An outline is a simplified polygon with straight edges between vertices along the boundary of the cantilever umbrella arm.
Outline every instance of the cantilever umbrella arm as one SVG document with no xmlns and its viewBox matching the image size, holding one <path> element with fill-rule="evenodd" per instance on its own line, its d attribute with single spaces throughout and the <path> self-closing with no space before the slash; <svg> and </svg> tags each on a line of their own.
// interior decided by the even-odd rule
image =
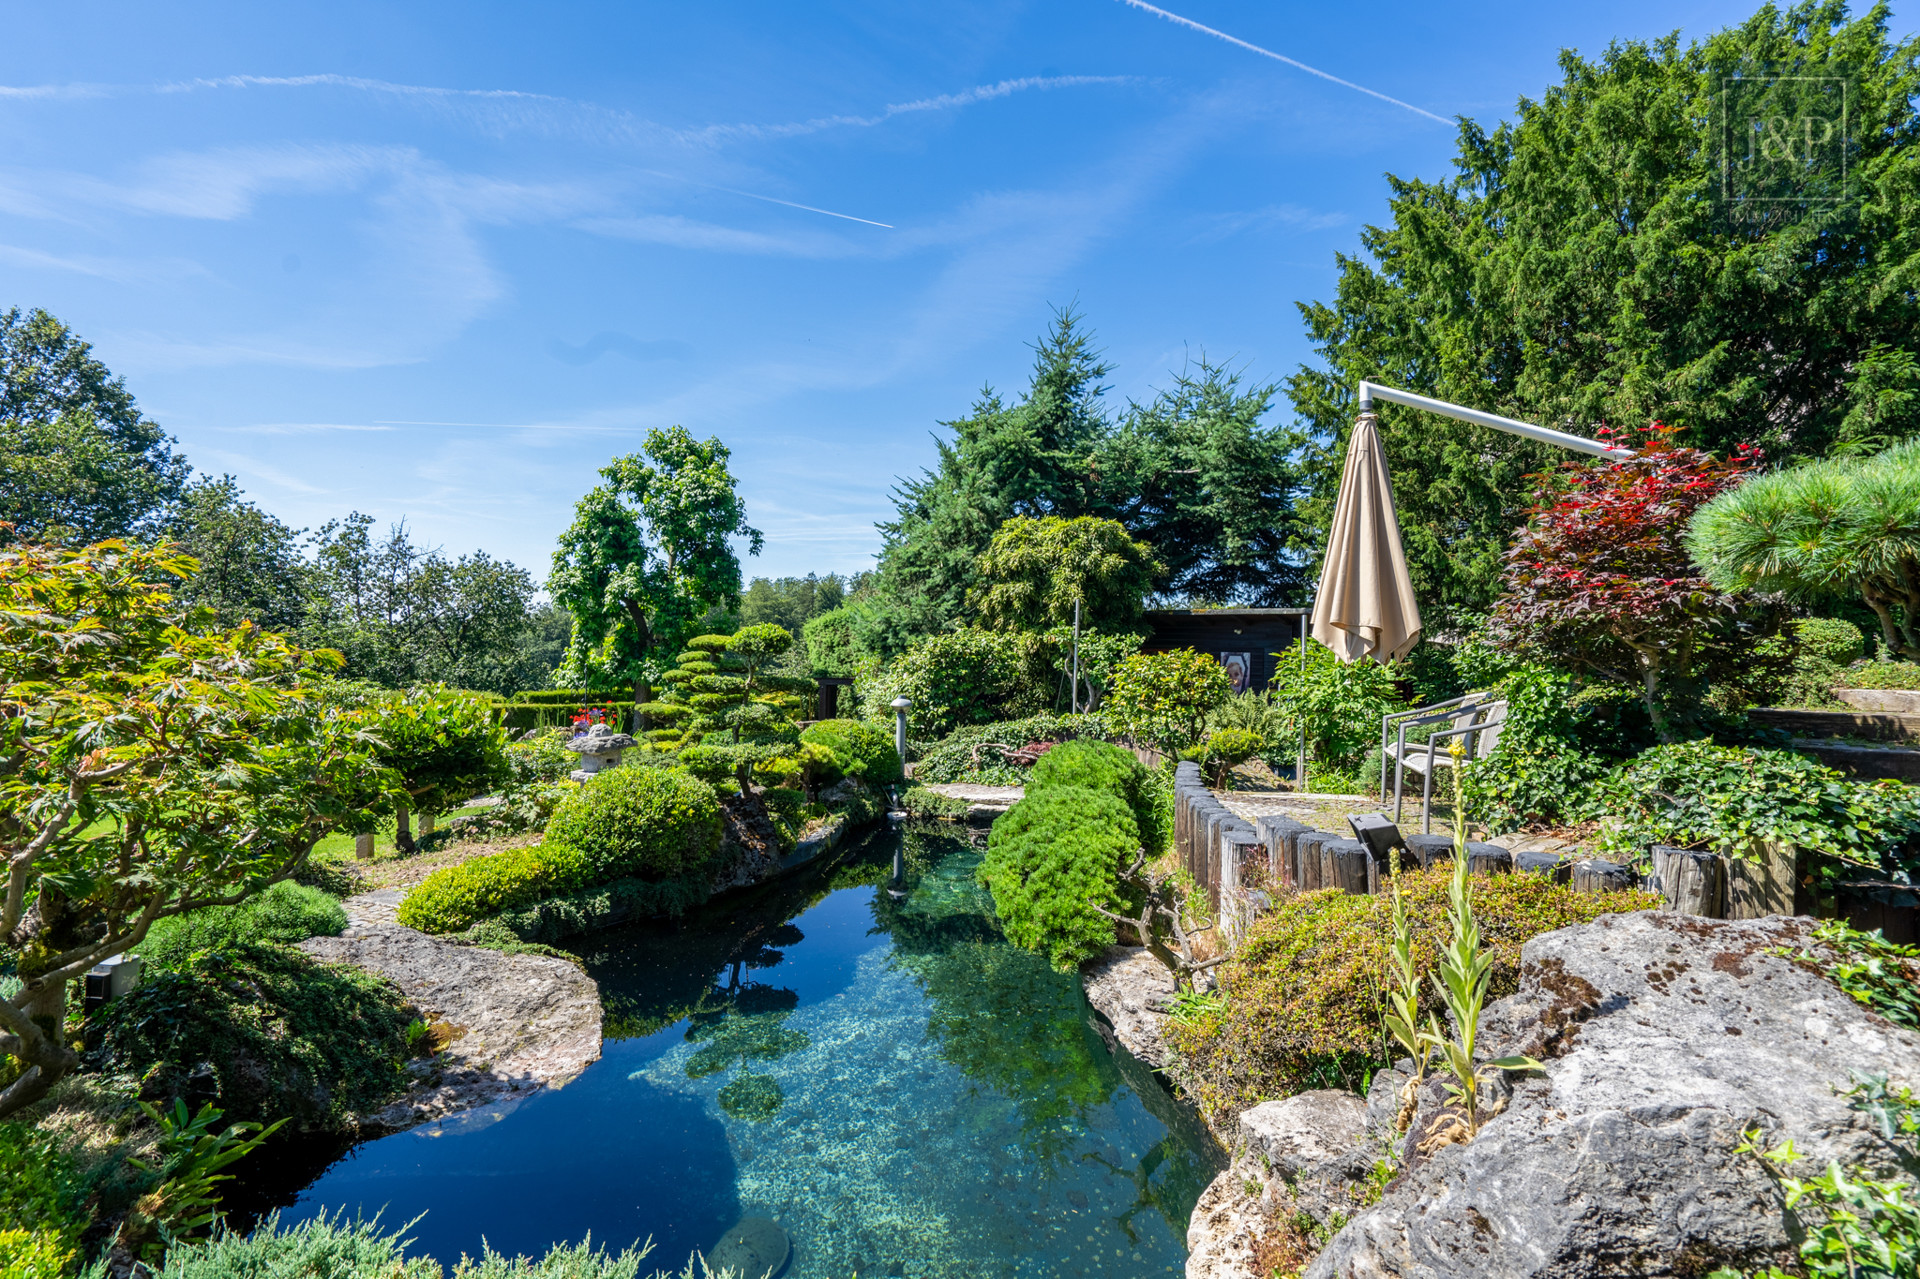
<svg viewBox="0 0 1920 1279">
<path fill-rule="evenodd" d="M 1634 451 L 1586 438 L 1476 410 L 1363 380 L 1359 385 L 1359 412 L 1371 412 L 1375 398 L 1489 427 L 1515 435 L 1593 456 L 1624 460 L 1634 457 Z"/>
</svg>

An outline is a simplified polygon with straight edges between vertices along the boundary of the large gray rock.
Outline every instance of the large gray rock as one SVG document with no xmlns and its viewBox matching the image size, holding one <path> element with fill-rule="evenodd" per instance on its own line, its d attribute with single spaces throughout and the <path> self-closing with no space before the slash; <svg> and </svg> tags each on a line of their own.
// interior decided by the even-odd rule
<svg viewBox="0 0 1920 1279">
<path fill-rule="evenodd" d="M 1365 1159 L 1367 1104 L 1359 1096 L 1339 1090 L 1321 1089 L 1258 1105 L 1240 1114 L 1241 1135 L 1248 1147 L 1263 1154 L 1277 1174 L 1289 1181 L 1308 1175 L 1337 1170 L 1346 1174 L 1359 1162 L 1358 1175 L 1364 1175 L 1369 1160 Z"/>
<path fill-rule="evenodd" d="M 414 1085 L 404 1098 L 360 1120 L 364 1132 L 394 1131 L 474 1107 L 518 1101 L 543 1088 L 564 1086 L 601 1055 L 601 1007 L 596 983 L 571 962 L 550 956 L 516 955 L 450 942 L 390 922 L 393 892 L 347 899 L 350 927 L 342 936 L 312 938 L 299 947 L 321 961 L 351 964 L 387 978 L 449 1040 L 440 1055 L 414 1064 Z"/>
<path fill-rule="evenodd" d="M 1834 1090 L 1848 1085 L 1850 1071 L 1887 1071 L 1898 1081 L 1920 1084 L 1920 1037 L 1878 1018 L 1820 976 L 1768 952 L 1805 941 L 1812 921 L 1776 917 L 1739 923 L 1642 911 L 1542 935 L 1524 946 L 1520 993 L 1487 1010 L 1480 1043 L 1489 1057 L 1524 1051 L 1546 1062 L 1543 1077 L 1509 1076 L 1508 1105 L 1470 1142 L 1420 1154 L 1409 1139 L 1405 1173 L 1380 1201 L 1341 1231 L 1307 1271 L 1307 1278 L 1398 1276 L 1404 1279 L 1702 1275 L 1724 1264 L 1744 1270 L 1792 1256 L 1782 1198 L 1753 1155 L 1734 1153 L 1746 1129 L 1759 1128 L 1765 1148 L 1790 1138 L 1815 1170 L 1831 1159 L 1891 1176 L 1899 1171 L 1886 1146 Z M 1411 1135 L 1427 1130 L 1438 1109 L 1431 1085 Z M 1384 1115 L 1390 1082 L 1375 1106 Z"/>
<path fill-rule="evenodd" d="M 1137 1057 L 1159 1070 L 1165 1068 L 1170 1056 L 1165 1037 L 1165 1023 L 1176 989 L 1171 972 L 1144 947 L 1112 946 L 1101 956 L 1088 962 L 1083 969 L 1083 982 L 1089 1003 L 1111 1027 L 1115 1038 Z"/>
</svg>

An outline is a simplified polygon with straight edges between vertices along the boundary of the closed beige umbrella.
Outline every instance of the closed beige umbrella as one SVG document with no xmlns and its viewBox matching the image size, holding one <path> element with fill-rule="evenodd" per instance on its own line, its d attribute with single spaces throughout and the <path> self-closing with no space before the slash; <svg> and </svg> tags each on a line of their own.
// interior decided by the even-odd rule
<svg viewBox="0 0 1920 1279">
<path fill-rule="evenodd" d="M 1422 625 L 1400 538 L 1390 479 L 1374 413 L 1360 413 L 1351 436 L 1311 622 L 1311 636 L 1348 663 L 1368 656 L 1383 664 L 1407 654 L 1422 634 Z"/>
</svg>

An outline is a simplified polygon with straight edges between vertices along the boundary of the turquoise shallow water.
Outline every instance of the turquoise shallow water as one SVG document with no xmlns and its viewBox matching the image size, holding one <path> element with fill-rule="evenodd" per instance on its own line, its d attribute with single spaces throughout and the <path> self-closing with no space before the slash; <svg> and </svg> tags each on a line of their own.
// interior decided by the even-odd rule
<svg viewBox="0 0 1920 1279">
<path fill-rule="evenodd" d="M 357 1146 L 296 1193 L 285 1218 L 342 1208 L 413 1225 L 417 1248 L 449 1263 L 486 1240 L 501 1251 L 532 1253 L 587 1234 L 616 1247 L 651 1237 L 663 1265 L 710 1248 L 742 1216 L 771 1217 L 791 1236 L 794 1279 L 1180 1275 L 1187 1215 L 1219 1159 L 1204 1131 L 1132 1058 L 1110 1051 L 1095 1030 L 1076 979 L 1005 943 L 973 874 L 980 854 L 953 828 L 879 832 L 832 865 L 714 905 L 676 927 L 648 925 L 597 935 L 579 949 L 608 1007 L 606 1055 L 572 1084 L 509 1109 L 488 1111 Z"/>
</svg>

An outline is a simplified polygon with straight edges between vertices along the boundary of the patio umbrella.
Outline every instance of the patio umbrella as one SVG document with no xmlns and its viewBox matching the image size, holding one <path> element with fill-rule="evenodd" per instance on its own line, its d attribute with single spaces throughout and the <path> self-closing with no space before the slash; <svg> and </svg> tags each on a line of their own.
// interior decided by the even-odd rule
<svg viewBox="0 0 1920 1279">
<path fill-rule="evenodd" d="M 1355 420 L 1311 620 L 1311 635 L 1347 663 L 1368 656 L 1383 664 L 1408 653 L 1422 634 L 1422 624 L 1403 553 L 1390 480 L 1374 413 L 1364 412 Z"/>
</svg>

